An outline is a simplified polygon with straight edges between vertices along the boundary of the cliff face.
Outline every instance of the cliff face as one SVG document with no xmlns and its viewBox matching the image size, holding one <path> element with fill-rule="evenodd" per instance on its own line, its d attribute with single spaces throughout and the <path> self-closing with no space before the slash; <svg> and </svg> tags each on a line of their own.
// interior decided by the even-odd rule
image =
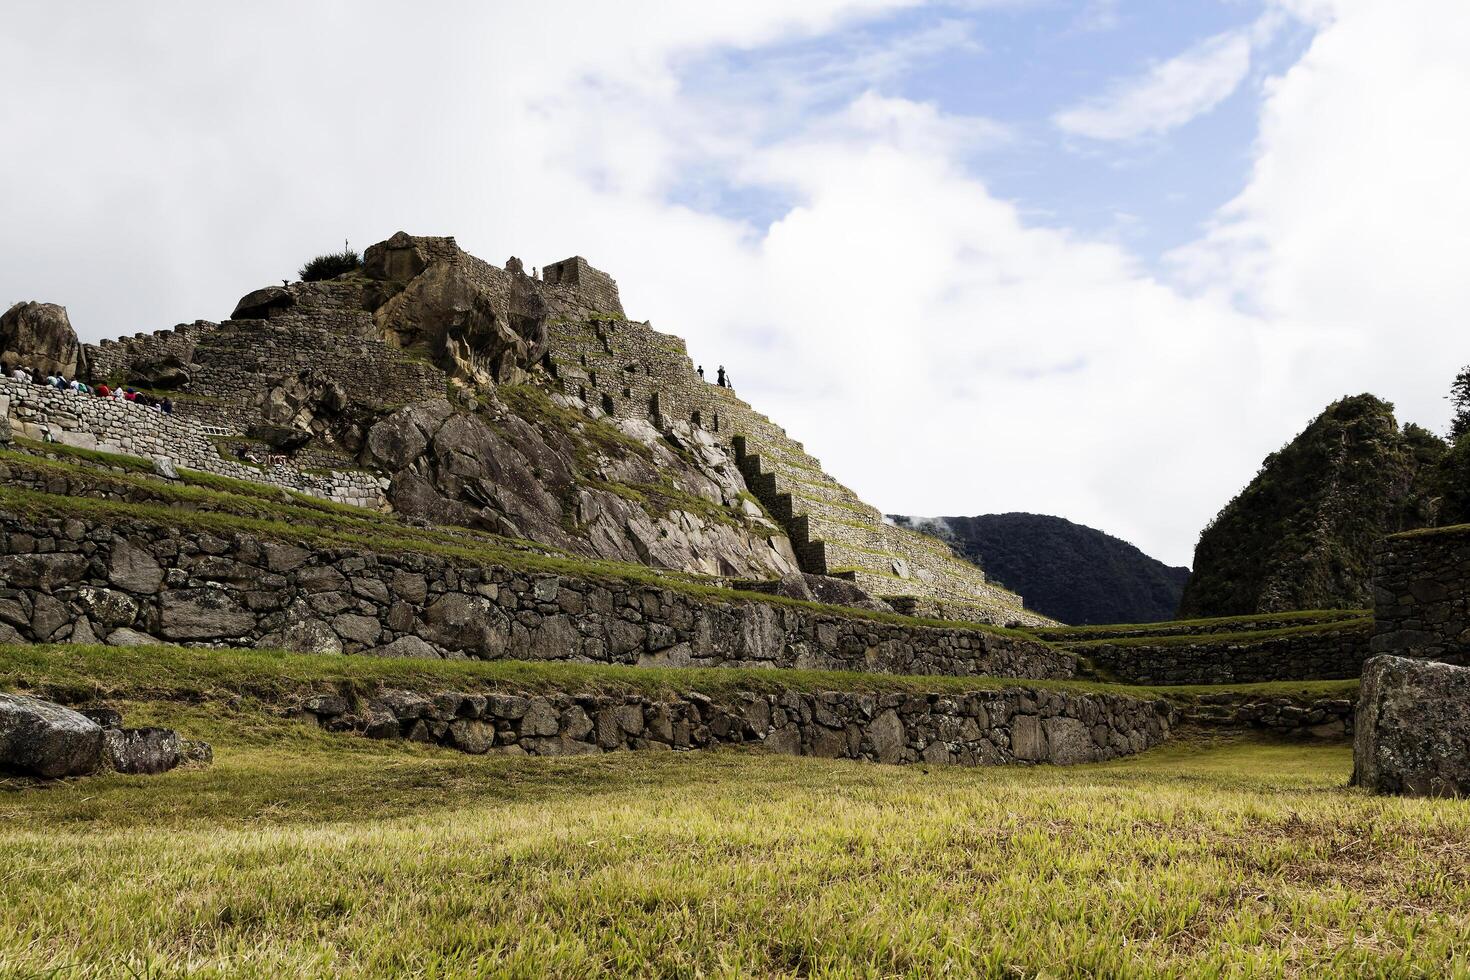
<svg viewBox="0 0 1470 980">
<path fill-rule="evenodd" d="M 1434 523 L 1439 516 L 1445 445 L 1437 437 L 1412 425 L 1400 430 L 1391 405 L 1367 394 L 1336 401 L 1283 449 L 1267 457 L 1255 478 L 1202 532 L 1195 554 L 1194 568 L 1179 604 L 1182 618 L 1319 608 L 1358 608 L 1372 605 L 1369 576 L 1372 548 L 1385 534 Z"/>
<path fill-rule="evenodd" d="M 1059 517 L 1022 513 L 958 517 L 921 518 L 890 515 L 894 522 L 926 532 L 950 543 L 960 554 L 984 568 L 990 577 L 1026 596 L 1028 605 L 1045 615 L 1071 625 L 1153 622 L 1172 618 L 1190 569 L 1166 566 L 1128 543 L 1103 532 Z"/>
</svg>

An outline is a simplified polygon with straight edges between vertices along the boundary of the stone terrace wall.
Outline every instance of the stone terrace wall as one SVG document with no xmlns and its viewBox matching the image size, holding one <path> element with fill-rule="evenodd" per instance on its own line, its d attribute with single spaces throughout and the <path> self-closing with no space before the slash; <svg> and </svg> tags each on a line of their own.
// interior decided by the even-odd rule
<svg viewBox="0 0 1470 980">
<path fill-rule="evenodd" d="M 137 333 L 134 337 L 102 340 L 99 345 L 84 344 L 88 361 L 88 369 L 92 378 L 102 381 L 123 380 L 138 366 L 158 362 L 169 356 L 174 356 L 185 362 L 189 361 L 199 340 L 204 334 L 217 328 L 218 324 L 201 320 L 190 324 L 181 324 L 170 330 L 158 330 L 151 333 Z"/>
<path fill-rule="evenodd" d="M 139 404 L 0 379 L 0 416 L 9 417 L 14 433 L 33 439 L 151 459 L 164 458 L 189 469 L 286 488 L 329 500 L 377 509 L 386 505 L 383 480 L 370 473 L 353 471 L 305 472 L 289 466 L 255 467 L 221 456 L 211 437 L 215 430 L 206 423 Z"/>
<path fill-rule="evenodd" d="M 1246 683 L 1280 680 L 1340 679 L 1357 678 L 1369 653 L 1372 624 L 1360 624 L 1251 640 L 1167 644 L 1111 643 L 1092 645 L 1067 645 L 1068 649 L 1086 658 L 1105 675 L 1127 683 L 1164 685 Z"/>
<path fill-rule="evenodd" d="M 408 553 L 385 555 L 342 549 L 316 550 L 239 534 L 227 540 L 203 533 L 133 521 L 90 525 L 82 520 L 34 519 L 0 511 L 0 641 L 136 643 L 153 638 L 180 643 L 354 652 L 402 656 L 540 659 L 668 666 L 794 667 L 899 673 L 1061 678 L 1074 673 L 1074 657 L 1030 639 L 967 629 L 916 627 L 761 601 L 715 601 L 648 585 L 526 573 L 500 566 L 464 567 L 438 557 Z"/>
<path fill-rule="evenodd" d="M 1172 712 L 1169 703 L 1109 695 L 1011 688 L 953 694 L 821 692 L 743 693 L 717 699 L 694 693 L 655 698 L 635 694 L 590 696 L 578 695 L 421 693 L 387 689 L 355 708 L 339 695 L 319 695 L 304 702 L 296 712 L 336 731 L 358 731 L 375 738 L 403 738 L 448 746 L 473 754 L 574 755 L 623 750 L 683 750 L 753 742 L 771 751 L 828 758 L 862 759 L 881 763 L 1070 764 L 1104 760 L 1144 751 L 1168 737 Z"/>
<path fill-rule="evenodd" d="M 294 378 L 306 370 L 340 385 L 352 405 L 398 405 L 444 397 L 447 377 L 437 367 L 405 358 L 402 353 L 379 339 L 347 333 L 318 323 L 314 314 L 294 308 L 268 320 L 231 320 L 224 323 L 197 345 L 190 393 L 204 396 L 203 400 L 181 402 L 180 409 L 215 424 L 243 431 L 261 419 L 260 399 L 274 382 Z"/>
<path fill-rule="evenodd" d="M 1470 666 L 1470 526 L 1392 535 L 1382 542 L 1375 557 L 1374 587 L 1376 632 L 1372 641 L 1373 653 L 1437 660 Z"/>
<path fill-rule="evenodd" d="M 1201 695 L 1191 703 L 1177 706 L 1177 724 L 1203 728 L 1250 729 L 1291 737 L 1333 739 L 1346 738 L 1354 733 L 1356 699 L 1343 697 L 1265 696 L 1240 692 L 1223 692 Z"/>
</svg>

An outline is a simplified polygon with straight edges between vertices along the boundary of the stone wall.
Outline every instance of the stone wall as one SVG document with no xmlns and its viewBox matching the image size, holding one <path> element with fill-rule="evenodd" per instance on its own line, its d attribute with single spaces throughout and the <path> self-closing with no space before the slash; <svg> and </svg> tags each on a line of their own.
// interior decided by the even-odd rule
<svg viewBox="0 0 1470 980">
<path fill-rule="evenodd" d="M 1356 700 L 1350 697 L 1267 696 L 1237 691 L 1203 694 L 1184 704 L 1177 705 L 1177 725 L 1216 729 L 1265 731 L 1277 736 L 1331 739 L 1345 738 L 1353 734 Z"/>
<path fill-rule="evenodd" d="M 542 270 L 542 279 L 546 285 L 564 288 L 570 292 L 578 304 L 599 312 L 623 316 L 624 312 L 616 283 L 608 274 L 593 267 L 580 255 L 544 266 Z"/>
<path fill-rule="evenodd" d="M 371 653 L 376 655 L 574 661 L 663 666 L 795 667 L 895 673 L 1065 678 L 1075 671 L 1075 657 L 1029 638 L 971 629 L 921 627 L 758 599 L 722 601 L 644 584 L 526 572 L 502 566 L 464 566 L 436 556 L 309 548 L 240 534 L 224 539 L 207 533 L 134 521 L 89 524 L 81 519 L 40 519 L 0 511 L 0 642 L 99 641 L 123 645 L 154 640 L 192 644 Z"/>
<path fill-rule="evenodd" d="M 310 473 L 289 465 L 257 467 L 222 456 L 213 440 L 225 430 L 191 418 L 135 403 L 0 379 L 0 417 L 9 418 L 13 434 L 32 439 L 150 459 L 164 458 L 189 469 L 282 487 L 340 502 L 375 508 L 385 506 L 383 481 L 374 474 L 346 470 Z"/>
<path fill-rule="evenodd" d="M 102 340 L 99 345 L 83 344 L 87 356 L 88 372 L 93 379 L 110 383 L 115 381 L 126 382 L 128 376 L 141 366 L 155 364 L 170 356 L 186 363 L 192 359 L 193 352 L 199 340 L 204 334 L 217 328 L 217 323 L 201 320 L 193 323 L 180 324 L 172 329 L 157 330 L 151 333 L 139 332 L 132 337 Z"/>
<path fill-rule="evenodd" d="M 1470 525 L 1413 532 L 1387 537 L 1380 545 L 1375 558 L 1374 590 L 1376 631 L 1371 644 L 1374 653 L 1438 660 L 1459 664 L 1470 664 Z"/>
<path fill-rule="evenodd" d="M 304 702 L 296 712 L 333 730 L 358 731 L 375 738 L 402 738 L 444 745 L 475 754 L 532 755 L 574 755 L 623 750 L 685 750 L 744 743 L 787 754 L 881 762 L 977 765 L 1093 762 L 1138 753 L 1161 743 L 1169 734 L 1172 709 L 1168 703 L 1121 696 L 1014 688 L 945 694 L 822 692 L 743 693 L 715 698 L 692 692 L 655 698 L 642 695 L 505 694 L 421 693 L 388 689 L 354 707 L 339 695 L 319 695 Z"/>
<path fill-rule="evenodd" d="M 1135 642 L 1067 645 L 1068 649 L 1086 658 L 1103 676 L 1129 683 L 1162 685 L 1248 683 L 1278 680 L 1345 679 L 1357 677 L 1368 654 L 1373 627 L 1371 622 L 1361 621 L 1341 627 L 1313 628 L 1250 640 L 1152 644 Z"/>
</svg>

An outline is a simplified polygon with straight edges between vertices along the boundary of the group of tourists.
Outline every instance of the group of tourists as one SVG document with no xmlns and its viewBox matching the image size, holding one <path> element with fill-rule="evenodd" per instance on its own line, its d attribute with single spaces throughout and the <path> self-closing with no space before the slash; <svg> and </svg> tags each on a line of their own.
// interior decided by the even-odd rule
<svg viewBox="0 0 1470 980">
<path fill-rule="evenodd" d="M 729 376 L 722 364 L 718 367 L 716 384 L 721 387 L 733 388 L 733 384 L 730 381 Z M 700 364 L 697 369 L 698 376 L 701 380 L 705 380 L 705 369 Z"/>
<path fill-rule="evenodd" d="M 104 383 L 92 386 L 76 379 L 68 379 L 60 374 L 49 374 L 43 377 L 38 373 L 33 373 L 24 367 L 18 365 L 9 373 L 12 381 L 56 389 L 60 391 L 130 402 L 147 407 L 153 407 L 165 414 L 173 414 L 173 403 L 167 395 L 161 398 L 135 388 L 120 386 L 113 388 Z"/>
</svg>

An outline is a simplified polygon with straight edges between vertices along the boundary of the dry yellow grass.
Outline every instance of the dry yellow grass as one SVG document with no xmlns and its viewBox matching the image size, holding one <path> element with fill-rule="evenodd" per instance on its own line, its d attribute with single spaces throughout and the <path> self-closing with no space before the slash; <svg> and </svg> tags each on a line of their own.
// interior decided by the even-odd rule
<svg viewBox="0 0 1470 980">
<path fill-rule="evenodd" d="M 585 976 L 599 972 L 675 976 L 1466 975 L 1470 933 L 1470 804 L 1375 798 L 1347 788 L 1348 748 L 1239 741 L 1176 744 L 1129 761 L 1073 768 L 888 767 L 739 753 L 612 755 L 571 760 L 500 760 L 326 733 L 269 715 L 246 704 L 127 704 L 133 721 L 163 720 L 216 741 L 216 767 L 151 778 L 110 776 L 41 790 L 3 783 L 0 800 L 0 976 Z"/>
</svg>

